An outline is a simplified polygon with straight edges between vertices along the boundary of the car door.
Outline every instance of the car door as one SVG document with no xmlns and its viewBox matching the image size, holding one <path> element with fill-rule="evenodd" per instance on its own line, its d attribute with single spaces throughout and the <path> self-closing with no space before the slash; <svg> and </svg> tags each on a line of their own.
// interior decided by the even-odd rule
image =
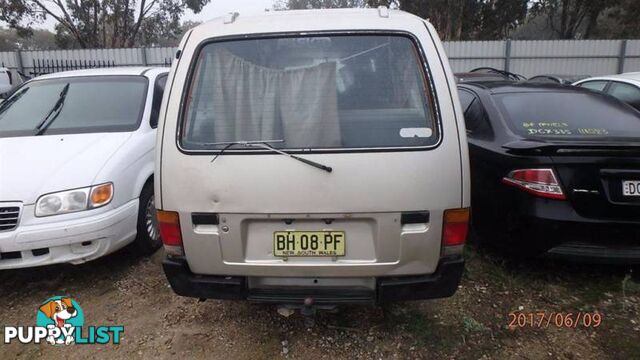
<svg viewBox="0 0 640 360">
<path fill-rule="evenodd" d="M 610 85 L 606 90 L 606 94 L 607 93 L 630 105 L 636 109 L 640 111 L 640 88 L 634 85 L 617 81 L 613 81 Z"/>
<path fill-rule="evenodd" d="M 495 181 L 495 174 L 499 172 L 495 154 L 490 150 L 491 146 L 487 146 L 494 140 L 494 133 L 486 110 L 479 97 L 473 92 L 469 90 L 460 88 L 459 95 L 464 115 L 468 141 L 471 171 L 472 193 L 472 206 L 486 210 L 481 214 L 477 213 L 473 216 L 481 221 L 486 221 L 486 218 L 493 216 L 490 212 L 491 206 L 488 206 L 492 200 L 490 194 L 494 193 L 493 189 L 499 182 Z"/>
</svg>

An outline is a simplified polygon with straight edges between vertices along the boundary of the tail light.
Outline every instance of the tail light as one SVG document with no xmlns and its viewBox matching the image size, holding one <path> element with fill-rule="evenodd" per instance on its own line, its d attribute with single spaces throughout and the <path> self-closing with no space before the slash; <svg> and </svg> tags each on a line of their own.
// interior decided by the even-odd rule
<svg viewBox="0 0 640 360">
<path fill-rule="evenodd" d="M 462 208 L 460 209 L 453 209 L 445 210 L 443 220 L 443 237 L 442 241 L 445 254 L 450 254 L 451 247 L 455 247 L 459 250 L 457 252 L 462 252 L 462 246 L 466 241 L 468 233 L 470 210 L 467 208 Z M 450 250 L 446 248 L 450 246 Z"/>
<path fill-rule="evenodd" d="M 539 197 L 560 200 L 565 200 L 566 198 L 554 172 L 552 169 L 521 169 L 512 171 L 507 176 L 502 179 L 503 183 L 520 189 Z"/>
<path fill-rule="evenodd" d="M 167 255 L 178 256 L 184 255 L 179 216 L 177 212 L 157 210 L 157 217 L 159 225 L 160 235 Z"/>
</svg>

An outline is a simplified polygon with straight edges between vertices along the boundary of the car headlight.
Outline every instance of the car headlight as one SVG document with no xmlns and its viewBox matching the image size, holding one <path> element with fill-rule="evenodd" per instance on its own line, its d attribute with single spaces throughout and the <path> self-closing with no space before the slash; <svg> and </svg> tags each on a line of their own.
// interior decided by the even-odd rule
<svg viewBox="0 0 640 360">
<path fill-rule="evenodd" d="M 36 203 L 35 216 L 41 217 L 76 212 L 100 207 L 108 204 L 113 198 L 113 183 L 106 183 L 94 186 L 76 189 L 47 194 L 40 197 Z"/>
</svg>

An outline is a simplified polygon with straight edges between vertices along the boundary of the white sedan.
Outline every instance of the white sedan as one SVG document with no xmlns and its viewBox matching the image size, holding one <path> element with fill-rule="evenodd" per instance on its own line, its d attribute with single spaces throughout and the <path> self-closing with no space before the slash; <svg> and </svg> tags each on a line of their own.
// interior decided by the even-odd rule
<svg viewBox="0 0 640 360">
<path fill-rule="evenodd" d="M 0 270 L 62 263 L 78 264 L 103 256 L 134 242 L 137 249 L 144 253 L 151 253 L 161 245 L 155 217 L 153 186 L 155 135 L 168 68 L 109 68 L 63 72 L 42 76 L 25 83 L 0 105 Z"/>
<path fill-rule="evenodd" d="M 594 77 L 578 81 L 572 85 L 576 86 L 606 93 L 615 97 L 622 101 L 627 103 L 638 110 L 640 110 L 640 72 L 633 73 L 627 73 L 616 75 L 602 76 Z"/>
</svg>

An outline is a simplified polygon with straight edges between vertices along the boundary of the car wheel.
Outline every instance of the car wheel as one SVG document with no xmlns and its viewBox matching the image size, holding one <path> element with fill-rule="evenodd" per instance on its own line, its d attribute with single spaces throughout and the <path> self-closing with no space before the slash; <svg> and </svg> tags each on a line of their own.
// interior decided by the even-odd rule
<svg viewBox="0 0 640 360">
<path fill-rule="evenodd" d="M 157 250 L 162 244 L 159 233 L 159 229 L 157 221 L 153 190 L 153 183 L 149 183 L 144 186 L 139 199 L 139 207 L 137 225 L 137 236 L 135 241 L 137 249 L 143 254 L 151 254 Z"/>
</svg>

